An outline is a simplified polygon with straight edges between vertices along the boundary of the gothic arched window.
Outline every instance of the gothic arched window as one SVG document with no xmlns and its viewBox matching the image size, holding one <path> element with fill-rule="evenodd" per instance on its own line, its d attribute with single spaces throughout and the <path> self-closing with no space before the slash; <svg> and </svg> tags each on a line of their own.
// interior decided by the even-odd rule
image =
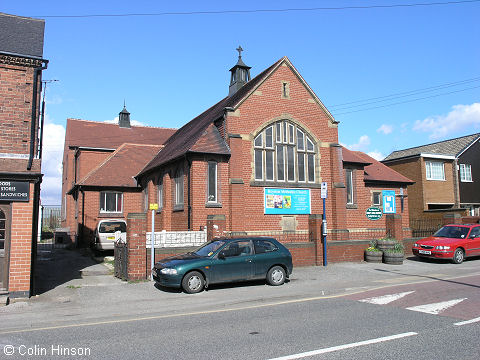
<svg viewBox="0 0 480 360">
<path fill-rule="evenodd" d="M 295 183 L 315 183 L 315 161 L 316 147 L 314 142 L 310 136 L 302 129 L 295 124 L 285 120 L 281 120 L 270 125 L 263 129 L 254 139 L 254 177 L 256 181 Z"/>
</svg>

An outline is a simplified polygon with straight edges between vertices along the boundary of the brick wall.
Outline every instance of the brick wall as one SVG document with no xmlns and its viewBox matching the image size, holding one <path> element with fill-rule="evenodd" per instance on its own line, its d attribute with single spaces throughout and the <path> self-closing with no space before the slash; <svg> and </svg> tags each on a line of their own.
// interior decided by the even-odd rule
<svg viewBox="0 0 480 360">
<path fill-rule="evenodd" d="M 9 283 L 8 281 L 9 292 L 23 296 L 28 296 L 30 291 L 31 258 L 33 210 L 34 190 L 35 186 L 31 182 L 30 187 L 29 202 L 12 202 L 12 212 L 10 244 Z"/>
</svg>

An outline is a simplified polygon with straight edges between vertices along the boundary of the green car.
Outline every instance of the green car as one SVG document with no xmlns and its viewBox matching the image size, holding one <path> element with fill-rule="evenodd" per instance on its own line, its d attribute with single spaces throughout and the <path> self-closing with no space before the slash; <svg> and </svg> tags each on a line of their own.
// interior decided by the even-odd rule
<svg viewBox="0 0 480 360">
<path fill-rule="evenodd" d="M 265 279 L 271 285 L 275 286 L 282 285 L 290 275 L 293 269 L 291 252 L 274 238 L 257 237 L 233 238 L 232 239 L 220 238 L 207 243 L 195 251 L 184 254 L 163 259 L 156 263 L 152 270 L 154 279 L 158 285 L 166 287 L 174 287 L 181 288 L 188 293 L 198 293 L 211 284 L 252 280 Z"/>
</svg>

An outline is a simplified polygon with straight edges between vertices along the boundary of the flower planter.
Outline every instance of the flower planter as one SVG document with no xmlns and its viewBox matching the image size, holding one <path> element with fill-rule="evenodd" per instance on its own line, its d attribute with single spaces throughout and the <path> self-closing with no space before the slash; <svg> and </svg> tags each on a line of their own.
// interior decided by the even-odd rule
<svg viewBox="0 0 480 360">
<path fill-rule="evenodd" d="M 386 238 L 388 239 L 381 239 L 377 240 L 377 248 L 380 250 L 384 252 L 387 250 L 392 250 L 397 242 L 395 239 L 390 239 Z"/>
<path fill-rule="evenodd" d="M 367 262 L 380 263 L 382 262 L 382 258 L 383 252 L 381 251 L 371 251 L 365 250 L 365 261 Z"/>
<path fill-rule="evenodd" d="M 386 252 L 384 252 L 383 255 L 383 262 L 387 264 L 398 265 L 399 265 L 403 264 L 404 258 L 404 253 Z"/>
</svg>

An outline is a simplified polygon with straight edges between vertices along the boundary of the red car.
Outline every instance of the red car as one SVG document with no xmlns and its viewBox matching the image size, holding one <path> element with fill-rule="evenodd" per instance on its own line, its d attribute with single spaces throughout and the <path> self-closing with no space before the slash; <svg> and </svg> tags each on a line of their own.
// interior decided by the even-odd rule
<svg viewBox="0 0 480 360">
<path fill-rule="evenodd" d="M 480 224 L 450 224 L 439 229 L 434 235 L 415 242 L 412 248 L 413 254 L 419 257 L 447 259 L 451 259 L 454 263 L 459 264 L 467 257 L 480 255 Z"/>
</svg>

